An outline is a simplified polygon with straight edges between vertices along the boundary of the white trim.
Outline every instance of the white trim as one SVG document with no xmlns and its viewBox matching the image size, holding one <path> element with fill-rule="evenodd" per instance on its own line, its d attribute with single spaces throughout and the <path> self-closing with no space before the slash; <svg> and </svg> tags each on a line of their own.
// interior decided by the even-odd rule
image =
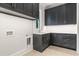
<svg viewBox="0 0 79 59">
<path fill-rule="evenodd" d="M 78 54 L 79 52 L 79 16 L 78 18 L 79 14 L 79 3 L 77 3 L 77 45 L 76 43 L 77 47 L 76 45 L 77 49 Z"/>
<path fill-rule="evenodd" d="M 9 56 L 23 56 L 23 55 L 28 53 L 34 49 L 32 48 L 28 49 L 24 49 L 12 54 Z"/>
</svg>

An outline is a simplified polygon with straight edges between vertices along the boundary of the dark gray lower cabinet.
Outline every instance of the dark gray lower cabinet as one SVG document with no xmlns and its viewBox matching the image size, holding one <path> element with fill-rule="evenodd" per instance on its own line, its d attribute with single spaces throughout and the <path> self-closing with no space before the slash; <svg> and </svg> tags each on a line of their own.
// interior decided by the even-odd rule
<svg viewBox="0 0 79 59">
<path fill-rule="evenodd" d="M 43 49 L 46 49 L 49 45 L 50 38 L 50 34 L 34 34 L 33 37 L 33 49 L 38 51 L 41 52 L 45 50 Z"/>
<path fill-rule="evenodd" d="M 51 35 L 51 44 L 54 45 L 61 46 L 62 47 L 69 48 L 75 50 L 76 50 L 76 34 L 64 34 L 54 33 L 52 34 Z"/>
<path fill-rule="evenodd" d="M 33 37 L 33 46 L 34 50 L 36 50 L 40 52 L 44 51 L 44 49 L 46 49 L 49 45 L 58 46 L 71 49 L 74 50 L 76 50 L 76 34 L 71 34 L 57 33 L 51 33 L 49 34 L 41 34 L 43 35 L 38 34 L 34 34 Z"/>
</svg>

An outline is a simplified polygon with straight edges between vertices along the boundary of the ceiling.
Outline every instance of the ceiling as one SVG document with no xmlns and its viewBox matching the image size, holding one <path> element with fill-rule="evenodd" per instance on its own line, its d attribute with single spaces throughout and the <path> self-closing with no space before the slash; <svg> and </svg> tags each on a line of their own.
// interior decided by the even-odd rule
<svg viewBox="0 0 79 59">
<path fill-rule="evenodd" d="M 48 9 L 54 7 L 64 4 L 66 3 L 41 3 L 41 5 L 44 9 Z"/>
</svg>

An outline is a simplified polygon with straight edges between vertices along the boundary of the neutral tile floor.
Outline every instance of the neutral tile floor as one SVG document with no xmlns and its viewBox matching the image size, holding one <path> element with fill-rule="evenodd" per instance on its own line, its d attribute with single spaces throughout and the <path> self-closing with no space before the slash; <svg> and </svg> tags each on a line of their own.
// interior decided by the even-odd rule
<svg viewBox="0 0 79 59">
<path fill-rule="evenodd" d="M 78 54 L 76 51 L 68 49 L 55 46 L 49 46 L 46 50 L 41 53 L 35 50 L 32 51 L 27 54 L 24 54 L 24 56 L 79 56 L 79 52 Z"/>
</svg>

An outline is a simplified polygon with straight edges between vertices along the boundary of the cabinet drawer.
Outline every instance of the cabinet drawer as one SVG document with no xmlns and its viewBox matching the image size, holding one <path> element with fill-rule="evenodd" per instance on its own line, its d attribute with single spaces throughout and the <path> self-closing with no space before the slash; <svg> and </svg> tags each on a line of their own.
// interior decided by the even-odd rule
<svg viewBox="0 0 79 59">
<path fill-rule="evenodd" d="M 74 34 L 64 34 L 63 37 L 63 39 L 75 39 L 76 37 L 76 35 Z"/>
<path fill-rule="evenodd" d="M 76 49 L 76 35 L 74 34 L 65 34 L 63 37 L 63 46 L 68 48 L 75 49 Z"/>
<path fill-rule="evenodd" d="M 75 49 L 76 49 L 76 40 L 74 39 L 64 39 L 63 46 L 68 48 Z"/>
</svg>

